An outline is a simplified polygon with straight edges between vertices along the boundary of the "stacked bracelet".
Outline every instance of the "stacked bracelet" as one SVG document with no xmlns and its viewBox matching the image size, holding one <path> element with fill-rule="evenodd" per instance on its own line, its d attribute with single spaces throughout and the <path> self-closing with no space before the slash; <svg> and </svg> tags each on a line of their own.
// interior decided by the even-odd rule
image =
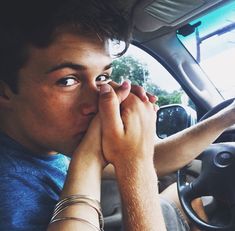
<svg viewBox="0 0 235 231">
<path fill-rule="evenodd" d="M 66 197 L 58 202 L 55 207 L 52 218 L 51 219 L 50 224 L 55 222 L 67 220 L 74 220 L 79 221 L 83 223 L 85 223 L 95 229 L 101 231 L 99 230 L 103 231 L 104 227 L 104 222 L 103 215 L 101 209 L 100 202 L 97 200 L 92 198 L 92 197 L 85 195 L 73 195 Z M 97 213 L 99 217 L 100 228 L 99 226 L 99 228 L 90 222 L 86 220 L 81 218 L 71 217 L 63 217 L 57 218 L 57 217 L 60 213 L 66 209 L 71 206 L 75 205 L 77 204 L 84 204 L 89 206 L 94 209 Z"/>
</svg>

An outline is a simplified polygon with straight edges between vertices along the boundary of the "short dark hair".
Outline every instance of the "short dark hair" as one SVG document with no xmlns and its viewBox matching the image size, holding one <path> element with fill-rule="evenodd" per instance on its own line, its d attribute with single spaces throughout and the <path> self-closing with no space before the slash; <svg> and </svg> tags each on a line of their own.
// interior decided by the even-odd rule
<svg viewBox="0 0 235 231">
<path fill-rule="evenodd" d="M 17 78 L 19 70 L 27 60 L 27 46 L 32 45 L 38 47 L 47 47 L 54 39 L 56 29 L 61 27 L 72 26 L 75 32 L 85 36 L 97 35 L 100 39 L 105 40 L 109 39 L 126 42 L 125 52 L 129 44 L 132 25 L 130 16 L 124 11 L 117 7 L 117 0 L 2 0 L 0 4 L 0 81 L 7 83 L 14 92 L 17 93 Z"/>
</svg>

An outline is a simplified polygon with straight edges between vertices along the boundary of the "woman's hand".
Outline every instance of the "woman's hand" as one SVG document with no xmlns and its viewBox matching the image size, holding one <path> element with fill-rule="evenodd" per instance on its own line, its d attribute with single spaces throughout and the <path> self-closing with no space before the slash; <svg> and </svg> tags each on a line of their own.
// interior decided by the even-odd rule
<svg viewBox="0 0 235 231">
<path fill-rule="evenodd" d="M 108 161 L 115 165 L 123 165 L 126 161 L 132 163 L 141 159 L 141 161 L 147 160 L 151 162 L 153 158 L 154 142 L 155 133 L 156 111 L 154 105 L 149 100 L 142 102 L 138 97 L 131 93 L 123 102 L 120 108 L 118 98 L 113 90 L 109 85 L 106 85 L 101 87 L 101 93 L 99 105 L 99 112 L 101 120 L 102 140 L 103 152 L 106 159 Z"/>
<path fill-rule="evenodd" d="M 137 85 L 131 85 L 131 87 L 130 91 L 144 102 L 149 101 L 152 103 L 156 103 L 158 99 L 157 97 L 145 91 L 146 90 L 142 87 Z M 113 88 L 119 97 L 119 90 L 123 88 L 123 84 L 126 85 L 126 84 L 130 84 L 130 82 L 129 80 L 125 80 L 122 85 L 119 84 L 113 81 L 109 83 Z M 119 101 L 121 102 L 125 99 L 121 100 Z"/>
<path fill-rule="evenodd" d="M 80 152 L 79 153 L 79 155 L 83 155 L 84 153 L 85 157 L 84 158 L 88 161 L 93 161 L 93 160 L 98 163 L 104 168 L 107 164 L 107 162 L 103 156 L 101 137 L 101 128 L 99 116 L 99 112 L 91 122 L 85 136 L 75 152 L 76 153 Z M 114 82 L 109 83 L 115 90 L 117 99 L 117 103 L 119 104 L 126 100 L 126 99 L 130 93 L 130 90 L 133 94 L 132 93 L 130 98 L 134 98 L 135 100 L 144 102 L 151 105 L 151 110 L 153 105 L 150 103 L 154 103 L 158 100 L 157 99 L 156 97 L 150 94 L 145 92 L 144 88 L 134 85 L 130 85 L 130 81 L 124 81 L 122 85 L 120 85 Z M 128 109 L 128 101 L 131 101 L 129 100 L 125 101 L 121 107 L 122 107 L 122 113 L 125 114 L 126 108 L 125 110 L 126 106 Z"/>
</svg>

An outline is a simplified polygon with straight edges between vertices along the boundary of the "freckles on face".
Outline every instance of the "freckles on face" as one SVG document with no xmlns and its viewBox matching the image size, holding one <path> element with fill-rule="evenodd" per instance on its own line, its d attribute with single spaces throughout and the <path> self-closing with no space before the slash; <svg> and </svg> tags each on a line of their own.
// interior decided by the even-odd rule
<svg viewBox="0 0 235 231">
<path fill-rule="evenodd" d="M 97 112 L 97 93 L 100 85 L 109 81 L 111 59 L 108 54 L 105 46 L 98 41 L 94 42 L 72 34 L 63 34 L 54 41 L 49 47 L 41 49 L 33 47 L 30 48 L 30 59 L 20 71 L 19 84 L 19 94 L 15 96 L 14 103 L 15 101 L 14 109 L 16 125 L 20 137 L 29 142 L 29 137 L 32 144 L 32 139 L 35 145 L 40 145 L 49 150 L 54 150 L 62 152 L 71 152 L 77 145 L 80 141 L 88 127 L 91 120 Z"/>
</svg>

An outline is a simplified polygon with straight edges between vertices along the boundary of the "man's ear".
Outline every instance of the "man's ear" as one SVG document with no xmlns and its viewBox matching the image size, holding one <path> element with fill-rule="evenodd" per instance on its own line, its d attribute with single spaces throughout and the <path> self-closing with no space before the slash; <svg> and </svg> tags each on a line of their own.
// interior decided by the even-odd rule
<svg viewBox="0 0 235 231">
<path fill-rule="evenodd" d="M 10 107 L 11 99 L 13 95 L 14 94 L 10 88 L 5 82 L 1 81 L 0 82 L 0 107 L 8 107 L 8 108 Z"/>
</svg>

